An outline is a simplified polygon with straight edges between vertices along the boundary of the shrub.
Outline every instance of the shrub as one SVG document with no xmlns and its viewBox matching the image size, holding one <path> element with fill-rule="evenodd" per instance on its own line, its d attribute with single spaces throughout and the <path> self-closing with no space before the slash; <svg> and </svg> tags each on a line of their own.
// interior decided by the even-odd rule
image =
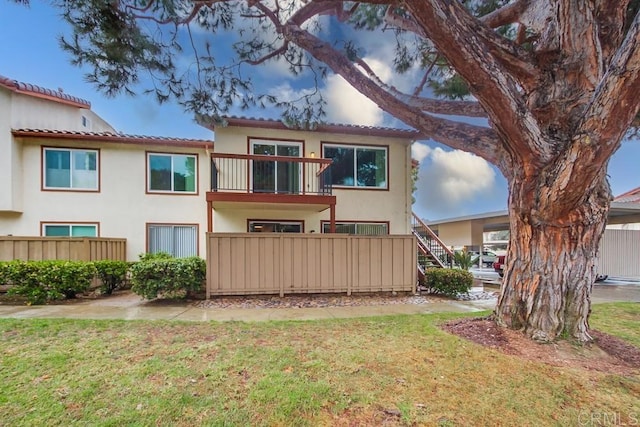
<svg viewBox="0 0 640 427">
<path fill-rule="evenodd" d="M 201 290 L 206 274 L 206 264 L 200 257 L 191 257 L 187 258 L 168 258 L 144 259 L 132 266 L 131 271 L 132 291 L 146 299 L 156 299 L 160 293 L 163 297 L 186 297 L 189 293 Z"/>
<path fill-rule="evenodd" d="M 9 294 L 25 296 L 29 304 L 42 304 L 49 301 L 75 297 L 77 293 L 85 292 L 90 288 L 91 282 L 96 272 L 95 268 L 92 263 L 77 261 L 10 261 L 8 265 L 8 278 L 13 286 L 9 290 Z"/>
<path fill-rule="evenodd" d="M 160 251 L 161 252 L 149 253 L 145 253 L 139 254 L 139 257 L 140 261 L 149 261 L 161 259 L 173 259 L 174 257 L 170 254 L 169 253 Z"/>
<path fill-rule="evenodd" d="M 425 270 L 425 281 L 424 285 L 430 293 L 440 294 L 450 297 L 455 297 L 459 294 L 468 293 L 473 283 L 473 276 L 469 271 L 457 269 L 433 268 Z"/>
<path fill-rule="evenodd" d="M 8 264 L 10 263 L 6 262 L 0 262 L 0 286 L 5 285 L 9 285 L 11 282 L 9 278 L 9 268 Z"/>
<path fill-rule="evenodd" d="M 124 261 L 103 260 L 92 263 L 96 270 L 97 277 L 100 279 L 101 283 L 100 289 L 103 294 L 111 295 L 115 290 L 122 287 L 126 281 L 129 268 L 129 263 Z"/>
<path fill-rule="evenodd" d="M 464 270 L 469 270 L 472 265 L 476 263 L 479 257 L 474 255 L 466 250 L 466 248 L 461 251 L 454 252 L 454 258 L 453 260 L 455 265 Z"/>
</svg>

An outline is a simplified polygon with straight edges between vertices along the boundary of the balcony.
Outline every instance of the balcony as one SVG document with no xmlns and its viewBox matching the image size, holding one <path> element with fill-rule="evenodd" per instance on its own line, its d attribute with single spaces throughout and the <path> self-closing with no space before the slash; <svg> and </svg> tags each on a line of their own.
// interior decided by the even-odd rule
<svg viewBox="0 0 640 427">
<path fill-rule="evenodd" d="M 331 160 L 311 158 L 279 156 L 236 154 L 211 153 L 211 190 L 207 194 L 207 201 L 213 209 L 239 208 L 241 203 L 243 209 L 282 209 L 312 211 L 322 211 L 335 206 L 336 198 L 332 195 L 331 172 Z"/>
</svg>

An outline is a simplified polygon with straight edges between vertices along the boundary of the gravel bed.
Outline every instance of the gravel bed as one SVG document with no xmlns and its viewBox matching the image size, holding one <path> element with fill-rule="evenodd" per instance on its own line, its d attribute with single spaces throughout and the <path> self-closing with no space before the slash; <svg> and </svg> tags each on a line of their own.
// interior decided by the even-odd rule
<svg viewBox="0 0 640 427">
<path fill-rule="evenodd" d="M 215 297 L 208 300 L 199 301 L 194 303 L 194 307 L 205 308 L 234 308 L 243 309 L 266 308 L 313 308 L 359 306 L 394 305 L 400 304 L 409 305 L 421 305 L 448 300 L 435 295 L 400 295 L 386 294 L 356 295 L 348 296 L 343 294 L 339 295 L 317 295 L 269 296 Z M 475 300 L 486 300 L 496 298 L 497 292 L 473 292 L 469 294 L 459 296 L 458 300 L 470 301 Z"/>
</svg>

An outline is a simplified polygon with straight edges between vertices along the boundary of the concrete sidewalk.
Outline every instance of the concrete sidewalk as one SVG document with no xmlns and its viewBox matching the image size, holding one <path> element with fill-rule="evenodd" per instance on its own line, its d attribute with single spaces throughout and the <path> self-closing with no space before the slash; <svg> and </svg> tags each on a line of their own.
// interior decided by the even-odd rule
<svg viewBox="0 0 640 427">
<path fill-rule="evenodd" d="M 103 300 L 61 305 L 23 306 L 0 306 L 0 317 L 9 318 L 50 318 L 95 319 L 154 320 L 207 321 L 238 321 L 307 320 L 341 318 L 349 318 L 405 314 L 414 314 L 444 312 L 476 312 L 494 308 L 496 300 L 475 301 L 473 302 L 451 301 L 416 304 L 401 304 L 358 306 L 293 308 L 202 308 L 174 302 L 154 301 L 144 301 L 134 295 L 135 303 L 131 304 L 132 298 L 128 296 L 121 297 L 116 296 Z"/>
<path fill-rule="evenodd" d="M 0 318 L 58 318 L 83 319 L 163 320 L 198 321 L 241 321 L 304 320 L 368 317 L 373 316 L 451 312 L 476 312 L 494 309 L 497 299 L 466 301 L 443 300 L 418 304 L 402 304 L 354 306 L 297 308 L 205 308 L 195 307 L 186 303 L 159 301 L 146 301 L 133 294 L 124 294 L 103 299 L 81 302 L 73 304 L 33 306 L 0 306 Z M 625 285 L 621 286 L 599 285 L 594 288 L 592 299 L 593 303 L 624 301 L 640 302 L 640 286 Z"/>
</svg>

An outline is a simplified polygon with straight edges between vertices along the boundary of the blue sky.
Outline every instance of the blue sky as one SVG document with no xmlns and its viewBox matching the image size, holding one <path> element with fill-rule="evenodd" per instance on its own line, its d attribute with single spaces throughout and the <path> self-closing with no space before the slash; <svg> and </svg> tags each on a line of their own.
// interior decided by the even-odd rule
<svg viewBox="0 0 640 427">
<path fill-rule="evenodd" d="M 121 132 L 131 134 L 213 139 L 212 132 L 194 123 L 191 116 L 183 111 L 179 105 L 169 104 L 158 105 L 152 96 L 140 95 L 132 97 L 123 95 L 108 99 L 83 80 L 85 71 L 70 64 L 70 57 L 58 46 L 58 36 L 69 31 L 52 7 L 34 0 L 29 8 L 5 0 L 0 7 L 0 55 L 3 59 L 0 69 L 0 75 L 51 89 L 61 88 L 67 93 L 90 101 L 94 111 Z M 432 220 L 506 209 L 507 201 L 507 184 L 501 173 L 483 160 L 469 154 L 453 150 L 432 141 L 422 141 L 414 144 L 414 154 L 421 159 L 420 177 L 414 210 L 422 217 Z M 388 126 L 398 126 L 398 122 L 384 114 L 367 100 L 362 98 L 341 79 L 331 75 L 324 87 L 330 110 L 328 120 L 333 122 Z M 614 196 L 640 186 L 640 141 L 625 142 L 610 162 L 608 172 Z M 252 70 L 261 82 L 268 83 L 279 96 L 294 96 L 300 89 L 300 81 L 285 78 L 286 74 L 281 66 L 275 64 Z M 386 43 L 380 39 L 366 35 L 360 39 L 368 53 L 372 66 L 381 77 L 386 77 L 402 88 L 402 82 L 396 82 L 385 61 L 390 55 L 391 43 Z M 257 109 L 240 113 L 256 117 L 273 117 L 274 112 Z"/>
</svg>

